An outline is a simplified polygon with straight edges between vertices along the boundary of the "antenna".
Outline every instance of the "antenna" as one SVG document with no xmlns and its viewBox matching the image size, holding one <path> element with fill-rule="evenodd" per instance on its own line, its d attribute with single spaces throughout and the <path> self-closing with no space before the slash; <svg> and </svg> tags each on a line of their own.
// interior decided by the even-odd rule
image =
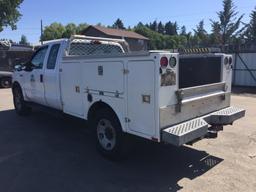
<svg viewBox="0 0 256 192">
<path fill-rule="evenodd" d="M 41 45 L 43 45 L 43 38 L 42 40 L 43 36 L 43 22 L 41 18 L 41 36 L 40 37 Z"/>
</svg>

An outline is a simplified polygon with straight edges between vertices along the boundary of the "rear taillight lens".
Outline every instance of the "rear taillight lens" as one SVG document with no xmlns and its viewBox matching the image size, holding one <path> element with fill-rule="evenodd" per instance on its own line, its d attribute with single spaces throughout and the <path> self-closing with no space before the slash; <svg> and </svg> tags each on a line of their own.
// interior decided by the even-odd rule
<svg viewBox="0 0 256 192">
<path fill-rule="evenodd" d="M 230 57 L 229 60 L 229 64 L 231 65 L 233 61 L 232 57 Z"/>
<path fill-rule="evenodd" d="M 166 57 L 162 57 L 160 60 L 160 64 L 161 68 L 166 68 L 168 65 L 168 58 Z"/>
<path fill-rule="evenodd" d="M 227 57 L 225 57 L 224 62 L 224 63 L 226 66 L 229 62 L 229 58 Z"/>
<path fill-rule="evenodd" d="M 175 57 L 171 57 L 169 63 L 170 67 L 173 68 L 176 66 L 177 62 L 176 58 Z"/>
</svg>

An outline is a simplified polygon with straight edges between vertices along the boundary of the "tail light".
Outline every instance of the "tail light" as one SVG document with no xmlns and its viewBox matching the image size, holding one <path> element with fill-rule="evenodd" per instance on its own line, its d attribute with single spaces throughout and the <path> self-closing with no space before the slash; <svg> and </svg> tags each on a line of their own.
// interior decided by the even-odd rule
<svg viewBox="0 0 256 192">
<path fill-rule="evenodd" d="M 176 66 L 177 62 L 176 58 L 175 57 L 171 57 L 169 63 L 170 67 L 173 68 Z"/>
<path fill-rule="evenodd" d="M 225 66 L 226 65 L 230 62 L 229 61 L 228 57 L 225 57 L 224 62 Z"/>
<path fill-rule="evenodd" d="M 229 60 L 229 64 L 231 65 L 233 61 L 232 57 L 230 57 Z"/>
<path fill-rule="evenodd" d="M 166 68 L 167 67 L 169 62 L 167 57 L 162 57 L 160 60 L 160 64 L 161 68 Z"/>
</svg>

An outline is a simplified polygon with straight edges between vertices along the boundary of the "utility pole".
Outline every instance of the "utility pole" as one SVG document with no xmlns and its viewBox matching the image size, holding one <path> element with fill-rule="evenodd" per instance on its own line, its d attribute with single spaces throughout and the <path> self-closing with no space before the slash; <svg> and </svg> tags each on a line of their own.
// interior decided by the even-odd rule
<svg viewBox="0 0 256 192">
<path fill-rule="evenodd" d="M 43 35 L 43 22 L 41 18 L 41 36 L 40 37 L 41 45 L 43 45 L 43 39 L 42 41 Z"/>
</svg>

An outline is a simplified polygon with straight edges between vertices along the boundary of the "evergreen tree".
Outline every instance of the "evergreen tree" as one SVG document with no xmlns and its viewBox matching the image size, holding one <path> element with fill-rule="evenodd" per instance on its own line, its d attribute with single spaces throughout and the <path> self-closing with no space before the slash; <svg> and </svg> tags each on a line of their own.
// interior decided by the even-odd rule
<svg viewBox="0 0 256 192">
<path fill-rule="evenodd" d="M 158 24 L 156 20 L 152 23 L 150 23 L 150 29 L 156 32 L 158 31 Z"/>
<path fill-rule="evenodd" d="M 162 34 L 166 33 L 165 32 L 165 29 L 161 21 L 160 23 L 159 21 L 158 26 L 158 32 Z"/>
<path fill-rule="evenodd" d="M 206 29 L 205 31 L 204 27 L 204 20 L 201 20 L 197 26 L 196 25 L 196 29 L 194 29 L 195 34 L 200 38 L 205 38 L 203 37 L 207 35 Z"/>
<path fill-rule="evenodd" d="M 165 26 L 165 33 L 168 35 L 178 35 L 178 26 L 177 22 L 172 23 L 171 21 L 170 21 L 166 23 Z"/>
<path fill-rule="evenodd" d="M 220 45 L 222 41 L 221 32 L 221 28 L 219 23 L 217 22 L 212 21 L 211 25 L 212 29 L 211 32 L 212 32 L 210 36 L 210 38 L 211 44 L 218 45 Z"/>
<path fill-rule="evenodd" d="M 24 34 L 23 36 L 22 34 L 20 42 L 19 43 L 19 44 L 24 45 L 29 45 L 27 38 Z"/>
<path fill-rule="evenodd" d="M 256 6 L 255 8 L 252 12 L 250 16 L 251 19 L 249 24 L 248 25 L 245 35 L 248 42 L 249 41 L 255 43 L 256 43 Z"/>
<path fill-rule="evenodd" d="M 112 26 L 113 28 L 118 29 L 125 29 L 124 25 L 121 19 L 118 18 Z"/>
<path fill-rule="evenodd" d="M 187 35 L 186 31 L 186 27 L 184 26 L 182 26 L 181 29 L 180 35 L 186 36 Z"/>
<path fill-rule="evenodd" d="M 204 28 L 204 20 L 201 20 L 194 30 L 195 36 L 198 37 L 199 40 L 198 45 L 201 46 L 207 46 L 208 44 L 208 35 L 205 29 Z"/>
<path fill-rule="evenodd" d="M 223 0 L 223 10 L 218 12 L 219 21 L 212 21 L 213 25 L 215 26 L 219 25 L 220 29 L 221 43 L 222 45 L 226 45 L 226 44 L 231 42 L 233 36 L 234 37 L 235 36 L 240 32 L 239 29 L 243 15 L 242 15 L 237 18 L 238 12 L 236 11 L 236 7 L 233 2 L 233 0 Z"/>
</svg>

